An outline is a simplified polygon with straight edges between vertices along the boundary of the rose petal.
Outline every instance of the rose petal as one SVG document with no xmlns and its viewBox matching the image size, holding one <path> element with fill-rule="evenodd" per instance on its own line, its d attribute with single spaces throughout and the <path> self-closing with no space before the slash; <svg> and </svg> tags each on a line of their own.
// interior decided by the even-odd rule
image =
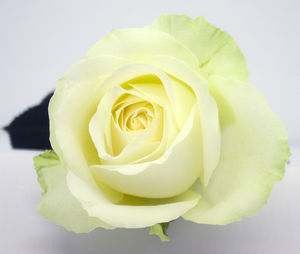
<svg viewBox="0 0 300 254">
<path fill-rule="evenodd" d="M 58 224 L 63 226 L 67 229 L 79 233 L 88 232 L 98 227 L 113 228 L 113 227 L 95 217 L 89 216 L 85 210 L 81 206 L 78 200 L 71 193 L 66 183 L 66 177 L 67 171 L 60 163 L 54 152 L 50 151 L 47 151 L 42 154 L 34 158 L 34 162 L 39 181 L 43 190 L 42 200 L 38 207 L 38 213 L 42 216 Z"/>
<path fill-rule="evenodd" d="M 162 15 L 156 19 L 151 26 L 151 28 L 166 32 L 171 35 L 192 51 L 197 57 L 200 64 L 197 66 L 209 74 L 218 74 L 224 77 L 237 79 L 248 82 L 248 73 L 246 61 L 244 57 L 233 38 L 225 32 L 208 23 L 203 16 L 193 19 L 185 15 Z"/>
<path fill-rule="evenodd" d="M 170 197 L 182 193 L 190 187 L 201 174 L 202 160 L 201 151 L 202 147 L 199 116 L 197 107 L 194 107 L 185 125 L 174 142 L 164 154 L 159 159 L 149 162 L 129 165 L 105 166 L 107 165 L 93 165 L 91 168 L 97 181 L 102 182 L 121 192 L 141 197 L 154 198 L 161 198 Z"/>
<path fill-rule="evenodd" d="M 88 213 L 91 216 L 98 218 L 115 227 L 134 228 L 148 227 L 158 223 L 174 220 L 196 205 L 200 198 L 200 195 L 192 191 L 188 191 L 179 196 L 167 199 L 158 200 L 156 199 L 142 199 L 131 197 L 127 197 L 119 204 L 111 203 L 102 192 L 101 188 L 96 189 L 92 187 L 87 183 L 70 171 L 69 170 L 67 177 L 67 183 L 72 194 L 78 199 L 82 206 Z"/>
<path fill-rule="evenodd" d="M 103 55 L 109 55 L 123 57 L 135 61 L 141 60 L 150 56 L 163 54 L 173 56 L 180 59 L 193 66 L 199 66 L 197 57 L 187 48 L 173 37 L 166 33 L 157 30 L 146 28 L 131 28 L 129 29 L 114 30 L 94 45 L 87 53 L 87 57 L 91 57 Z"/>
<path fill-rule="evenodd" d="M 203 186 L 207 185 L 214 170 L 219 162 L 221 141 L 219 126 L 218 108 L 213 98 L 210 96 L 207 83 L 201 79 L 193 69 L 183 62 L 175 58 L 167 56 L 155 56 L 144 60 L 145 62 L 150 63 L 187 84 L 195 93 L 199 107 L 201 126 L 198 131 L 202 133 L 203 161 L 203 165 L 201 175 L 201 179 Z"/>
<path fill-rule="evenodd" d="M 213 224 L 225 224 L 240 220 L 242 217 L 252 215 L 258 211 L 267 200 L 274 183 L 278 181 L 282 178 L 286 162 L 290 154 L 287 142 L 287 134 L 282 122 L 274 113 L 263 96 L 255 88 L 236 80 L 225 79 L 215 76 L 210 79 L 210 90 L 218 104 L 220 115 L 222 131 L 222 150 L 221 159 L 215 171 L 209 184 L 205 190 L 199 187 L 199 191 L 203 194 L 203 198 L 196 207 L 192 209 L 183 216 L 185 219 L 200 223 Z"/>
<path fill-rule="evenodd" d="M 106 56 L 84 59 L 70 68 L 63 79 L 60 80 L 57 88 L 49 104 L 50 130 L 50 140 L 52 146 L 67 169 L 70 170 L 90 183 L 95 184 L 88 168 L 87 161 L 97 163 L 99 160 L 93 144 L 89 136 L 88 127 L 89 121 L 96 109 L 99 101 L 103 94 L 98 92 L 102 82 L 110 72 L 117 69 L 129 61 L 121 58 Z"/>
</svg>

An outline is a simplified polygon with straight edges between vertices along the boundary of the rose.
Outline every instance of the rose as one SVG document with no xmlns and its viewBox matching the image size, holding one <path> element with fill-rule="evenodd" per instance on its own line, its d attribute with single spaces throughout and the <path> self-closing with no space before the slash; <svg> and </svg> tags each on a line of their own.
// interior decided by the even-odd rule
<svg viewBox="0 0 300 254">
<path fill-rule="evenodd" d="M 248 74 L 246 62 L 236 43 L 229 35 L 210 24 L 202 17 L 193 20 L 186 16 L 162 15 L 149 27 L 113 31 L 93 46 L 82 60 L 70 68 L 59 83 L 49 107 L 50 123 L 50 140 L 55 153 L 47 152 L 35 158 L 35 163 L 41 184 L 45 191 L 39 211 L 45 217 L 75 232 L 85 232 L 97 227 L 113 228 L 117 227 L 134 228 L 145 227 L 173 220 L 181 216 L 185 219 L 200 223 L 217 224 L 226 224 L 254 214 L 266 201 L 274 183 L 282 178 L 286 161 L 290 154 L 287 142 L 287 135 L 282 123 L 270 108 L 265 99 L 256 89 L 248 85 Z"/>
</svg>

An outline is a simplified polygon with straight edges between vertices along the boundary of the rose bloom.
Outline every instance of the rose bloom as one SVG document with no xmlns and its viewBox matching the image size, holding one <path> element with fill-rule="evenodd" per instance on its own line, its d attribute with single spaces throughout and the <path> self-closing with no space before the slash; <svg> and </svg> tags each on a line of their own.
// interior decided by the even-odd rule
<svg viewBox="0 0 300 254">
<path fill-rule="evenodd" d="M 198 223 L 213 224 L 226 224 L 254 214 L 267 200 L 274 183 L 282 178 L 286 162 L 290 155 L 286 132 L 282 122 L 273 112 L 264 97 L 253 87 L 248 84 L 248 73 L 245 59 L 234 40 L 226 33 L 210 24 L 202 17 L 195 19 L 182 15 L 162 15 L 155 20 L 151 26 L 143 28 L 114 30 L 93 46 L 83 59 L 70 68 L 59 82 L 49 107 L 51 144 L 55 152 L 47 152 L 35 158 L 35 164 L 44 193 L 42 201 L 38 209 L 41 215 L 75 232 L 87 232 L 97 227 L 112 228 L 142 228 L 174 220 L 179 217 Z"/>
</svg>

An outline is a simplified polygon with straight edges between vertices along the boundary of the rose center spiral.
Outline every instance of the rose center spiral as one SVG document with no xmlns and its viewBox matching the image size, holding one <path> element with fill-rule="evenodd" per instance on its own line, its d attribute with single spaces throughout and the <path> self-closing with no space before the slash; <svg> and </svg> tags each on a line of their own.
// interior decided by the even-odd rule
<svg viewBox="0 0 300 254">
<path fill-rule="evenodd" d="M 130 115 L 126 123 L 126 130 L 130 132 L 133 131 L 146 130 L 150 125 L 151 127 L 152 120 L 152 116 L 148 113 L 146 109 L 139 109 Z"/>
</svg>

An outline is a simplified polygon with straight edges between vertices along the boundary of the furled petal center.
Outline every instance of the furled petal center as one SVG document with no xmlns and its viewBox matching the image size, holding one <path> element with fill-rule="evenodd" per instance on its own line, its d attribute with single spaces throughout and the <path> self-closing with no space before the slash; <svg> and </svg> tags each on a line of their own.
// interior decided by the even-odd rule
<svg viewBox="0 0 300 254">
<path fill-rule="evenodd" d="M 148 128 L 148 126 L 150 126 L 152 121 L 152 117 L 148 114 L 146 110 L 142 109 L 140 109 L 130 116 L 126 124 L 126 127 L 128 131 L 135 131 L 144 130 Z"/>
<path fill-rule="evenodd" d="M 122 109 L 119 115 L 118 123 L 121 130 L 128 133 L 130 136 L 135 137 L 135 136 L 144 132 L 151 126 L 153 118 L 154 118 L 154 111 L 153 107 L 150 103 L 145 101 L 146 102 L 142 102 L 131 104 L 127 106 Z"/>
</svg>

